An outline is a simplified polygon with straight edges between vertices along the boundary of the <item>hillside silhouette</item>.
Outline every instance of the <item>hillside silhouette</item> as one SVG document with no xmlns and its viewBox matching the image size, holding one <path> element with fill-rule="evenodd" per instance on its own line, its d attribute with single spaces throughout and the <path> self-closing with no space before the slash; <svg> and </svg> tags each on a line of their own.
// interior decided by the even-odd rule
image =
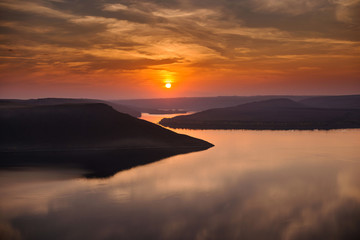
<svg viewBox="0 0 360 240">
<path fill-rule="evenodd" d="M 1 99 L 0 102 L 0 108 L 3 107 L 11 107 L 28 106 L 26 107 L 35 106 L 43 106 L 47 105 L 49 106 L 53 105 L 68 104 L 74 104 L 97 103 L 103 103 L 112 107 L 116 111 L 128 114 L 134 117 L 141 117 L 141 112 L 136 109 L 122 104 L 116 103 L 109 101 L 94 99 L 87 99 L 67 98 L 41 98 L 37 99 L 22 100 L 16 99 Z"/>
<path fill-rule="evenodd" d="M 267 129 L 281 130 L 294 129 L 326 129 L 349 128 L 356 128 L 360 127 L 360 110 L 356 109 L 332 108 L 317 108 L 307 105 L 302 102 L 296 102 L 292 100 L 284 98 L 280 98 L 244 104 L 233 107 L 211 109 L 193 114 L 162 119 L 159 123 L 165 126 L 176 128 L 205 129 L 252 129 L 256 130 Z"/>
<path fill-rule="evenodd" d="M 109 106 L 101 103 L 72 104 L 23 107 L 0 108 L 0 128 L 1 132 L 0 145 L 0 153 L 1 157 L 0 166 L 22 166 L 44 165 L 74 166 L 81 167 L 98 173 L 94 175 L 108 175 L 119 170 L 158 160 L 162 158 L 177 154 L 207 149 L 213 145 L 205 141 L 176 133 L 162 127 L 140 119 L 135 118 L 127 114 L 119 113 Z"/>
<path fill-rule="evenodd" d="M 343 96 L 322 96 L 307 98 L 300 101 L 300 102 L 305 104 L 309 106 L 321 108 L 344 108 L 349 109 L 347 108 L 356 109 L 360 109 L 360 95 L 347 95 Z"/>
</svg>

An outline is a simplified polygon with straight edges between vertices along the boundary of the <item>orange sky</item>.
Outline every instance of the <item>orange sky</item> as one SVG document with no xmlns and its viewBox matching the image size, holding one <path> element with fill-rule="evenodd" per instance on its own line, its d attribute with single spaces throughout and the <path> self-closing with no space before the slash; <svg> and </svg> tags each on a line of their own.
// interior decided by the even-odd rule
<svg viewBox="0 0 360 240">
<path fill-rule="evenodd" d="M 0 98 L 75 97 L 102 98 L 106 99 L 195 96 L 241 95 L 288 94 L 308 95 L 321 94 L 355 94 L 360 92 L 360 0 L 205 0 L 196 2 L 188 0 L 151 0 L 147 1 L 133 0 L 106 0 L 102 1 L 88 0 L 0 0 Z M 165 82 L 172 82 L 172 89 L 165 88 Z"/>
</svg>

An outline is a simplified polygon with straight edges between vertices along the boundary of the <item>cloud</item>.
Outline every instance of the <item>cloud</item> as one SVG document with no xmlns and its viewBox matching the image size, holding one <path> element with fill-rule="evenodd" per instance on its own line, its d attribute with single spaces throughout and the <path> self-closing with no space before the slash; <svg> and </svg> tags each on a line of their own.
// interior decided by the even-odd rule
<svg viewBox="0 0 360 240">
<path fill-rule="evenodd" d="M 276 0 L 251 0 L 251 4 L 253 5 L 255 11 L 266 12 L 270 12 L 274 13 L 275 12 L 287 14 L 292 15 L 298 15 L 318 9 L 321 7 L 325 6 L 325 5 L 327 1 L 325 0 L 284 0 L 280 1 Z"/>
<path fill-rule="evenodd" d="M 17 11 L 31 13 L 35 14 L 42 15 L 52 18 L 61 18 L 65 19 L 73 17 L 73 15 L 65 12 L 56 10 L 49 7 L 38 4 L 36 2 L 18 1 L 11 1 L 5 0 L 1 2 L 0 3 L 0 7 L 1 7 Z"/>
<path fill-rule="evenodd" d="M 106 11 L 112 11 L 127 10 L 128 8 L 127 6 L 119 3 L 115 4 L 105 4 L 103 10 Z"/>
<path fill-rule="evenodd" d="M 360 10 L 360 0 L 335 0 L 331 1 L 336 5 L 336 17 L 339 21 L 347 23 L 359 23 L 360 18 L 359 14 Z"/>
<path fill-rule="evenodd" d="M 218 15 L 216 12 L 210 9 L 200 9 L 190 10 L 172 9 L 160 9 L 153 12 L 151 13 L 154 14 L 156 16 L 158 16 L 168 18 L 188 18 L 193 17 L 198 18 L 202 18 L 210 16 L 214 16 Z"/>
</svg>

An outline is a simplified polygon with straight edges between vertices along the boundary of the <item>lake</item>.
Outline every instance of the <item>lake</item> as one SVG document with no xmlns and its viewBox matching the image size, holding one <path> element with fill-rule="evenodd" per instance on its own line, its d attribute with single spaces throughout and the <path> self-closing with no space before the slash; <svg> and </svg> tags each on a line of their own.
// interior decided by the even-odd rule
<svg viewBox="0 0 360 240">
<path fill-rule="evenodd" d="M 150 164 L 119 172 L 112 177 L 103 179 L 88 179 L 81 177 L 83 173 L 77 170 L 37 169 L 0 170 L 0 239 L 190 239 L 228 239 L 360 239 L 360 129 L 321 131 L 261 131 L 239 130 L 192 130 L 178 129 L 174 131 L 207 140 L 216 146 L 204 151 L 175 156 Z M 156 122 L 163 116 L 143 115 L 144 119 Z"/>
</svg>

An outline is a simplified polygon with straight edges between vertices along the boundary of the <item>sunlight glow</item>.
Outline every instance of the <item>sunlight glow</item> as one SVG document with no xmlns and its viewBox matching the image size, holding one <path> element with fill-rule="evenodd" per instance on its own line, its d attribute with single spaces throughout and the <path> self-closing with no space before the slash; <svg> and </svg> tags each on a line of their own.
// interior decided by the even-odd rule
<svg viewBox="0 0 360 240">
<path fill-rule="evenodd" d="M 165 87 L 169 89 L 169 87 L 170 89 L 172 85 L 171 84 L 171 83 L 167 83 L 166 82 Z"/>
</svg>

